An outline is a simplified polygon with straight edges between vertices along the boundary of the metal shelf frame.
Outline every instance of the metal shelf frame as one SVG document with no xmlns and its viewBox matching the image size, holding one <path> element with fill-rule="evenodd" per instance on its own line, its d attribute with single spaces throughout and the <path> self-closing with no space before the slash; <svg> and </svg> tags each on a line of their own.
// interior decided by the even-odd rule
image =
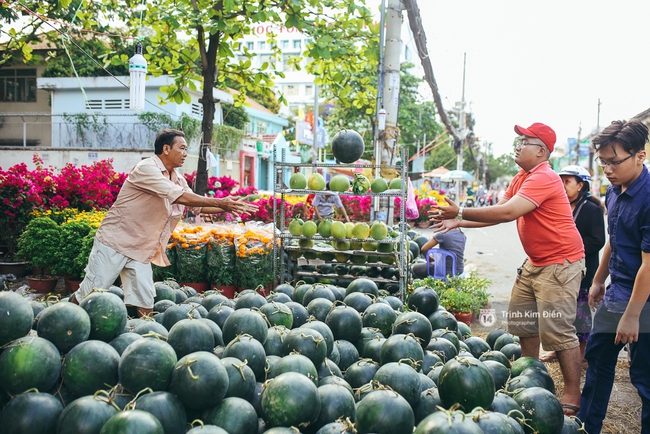
<svg viewBox="0 0 650 434">
<path fill-rule="evenodd" d="M 339 239 L 328 237 L 315 236 L 310 239 L 316 241 L 337 241 L 397 243 L 398 247 L 396 252 L 386 253 L 371 251 L 331 251 L 331 253 L 343 253 L 351 255 L 384 256 L 396 255 L 396 264 L 373 263 L 369 265 L 398 268 L 400 279 L 391 281 L 381 278 L 369 278 L 377 282 L 399 284 L 399 296 L 403 301 L 405 295 L 410 273 L 408 267 L 408 249 L 406 239 L 406 233 L 410 228 L 405 219 L 405 210 L 407 195 L 407 186 L 406 155 L 403 149 L 401 158 L 402 164 L 390 166 L 382 166 L 366 164 L 334 164 L 312 163 L 286 163 L 286 149 L 282 149 L 280 161 L 278 161 L 276 149 L 273 153 L 274 166 L 273 209 L 274 218 L 273 222 L 277 232 L 273 252 L 273 264 L 276 283 L 280 283 L 288 270 L 288 264 L 285 260 L 284 252 L 300 250 L 311 250 L 319 252 L 324 250 L 304 249 L 288 245 L 287 240 L 307 238 L 300 236 L 294 236 L 288 233 L 285 212 L 279 212 L 278 203 L 280 203 L 282 211 L 286 202 L 286 196 L 317 194 L 327 194 L 348 196 L 400 197 L 400 202 L 398 224 L 399 237 L 382 240 L 349 238 Z M 379 193 L 368 192 L 361 194 L 350 192 L 314 191 L 316 190 L 286 188 L 283 180 L 284 168 L 329 168 L 366 168 L 373 169 L 376 174 L 381 168 L 391 168 L 399 171 L 402 181 L 400 189 L 394 189 Z M 294 269 L 293 275 L 294 279 L 304 275 L 349 279 L 345 276 L 328 276 L 315 273 L 308 274 Z M 325 261 L 326 263 L 339 264 L 335 261 Z M 356 277 L 349 277 L 350 281 Z"/>
</svg>

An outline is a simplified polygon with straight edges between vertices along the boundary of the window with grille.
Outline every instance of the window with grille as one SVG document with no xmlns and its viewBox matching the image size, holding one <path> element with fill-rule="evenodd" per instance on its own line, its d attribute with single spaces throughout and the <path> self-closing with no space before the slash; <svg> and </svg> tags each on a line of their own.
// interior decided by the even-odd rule
<svg viewBox="0 0 650 434">
<path fill-rule="evenodd" d="M 87 100 L 86 103 L 86 109 L 91 110 L 101 110 L 103 107 L 103 101 L 100 99 L 96 100 Z"/>
<path fill-rule="evenodd" d="M 0 69 L 0 102 L 36 102 L 36 69 L 32 68 L 28 69 L 13 69 Z"/>
</svg>

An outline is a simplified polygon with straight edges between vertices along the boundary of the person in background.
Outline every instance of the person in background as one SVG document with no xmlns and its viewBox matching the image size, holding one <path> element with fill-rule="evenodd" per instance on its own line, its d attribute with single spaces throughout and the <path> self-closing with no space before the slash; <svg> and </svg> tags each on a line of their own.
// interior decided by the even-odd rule
<svg viewBox="0 0 650 434">
<path fill-rule="evenodd" d="M 467 236 L 458 228 L 445 233 L 437 233 L 421 247 L 421 253 L 426 254 L 431 249 L 437 246 L 440 248 L 453 252 L 456 256 L 456 271 L 455 275 L 462 275 L 464 271 L 464 254 Z M 411 267 L 413 278 L 423 278 L 427 277 L 427 263 L 416 263 Z M 454 275 L 451 261 L 448 261 L 447 266 L 446 275 L 450 276 Z"/>
<path fill-rule="evenodd" d="M 153 280 L 152 263 L 163 267 L 171 265 L 166 255 L 166 246 L 172 232 L 182 217 L 185 207 L 190 207 L 193 214 L 226 212 L 241 213 L 253 213 L 257 206 L 228 197 L 222 198 L 207 197 L 194 194 L 183 177 L 175 171 L 182 166 L 187 156 L 187 145 L 183 131 L 164 128 L 157 134 L 154 145 L 154 156 L 141 160 L 130 172 L 121 189 L 115 202 L 106 214 L 96 233 L 85 271 L 85 277 L 79 288 L 70 298 L 71 302 L 78 304 L 95 288 L 107 289 L 120 276 L 123 285 L 124 299 L 130 317 L 151 315 L 156 293 Z"/>
<path fill-rule="evenodd" d="M 350 221 L 344 206 L 340 198 L 337 194 L 326 194 L 320 193 L 315 195 L 311 203 L 315 214 L 315 219 L 319 220 L 324 219 L 334 219 L 334 211 L 336 207 L 343 215 L 346 222 Z M 329 181 L 326 185 L 326 189 L 329 190 Z"/>
<path fill-rule="evenodd" d="M 648 300 L 650 293 L 650 175 L 644 164 L 646 157 L 645 147 L 648 141 L 648 127 L 640 121 L 614 121 L 591 141 L 597 156 L 596 161 L 611 184 L 606 191 L 607 227 L 609 238 L 606 244 L 589 293 L 589 306 L 595 311 L 592 330 L 586 345 L 585 356 L 588 363 L 585 381 L 582 392 L 581 409 L 578 416 L 590 434 L 599 434 L 607 411 L 619 354 L 624 345 L 629 345 L 630 362 L 629 375 L 631 383 L 636 387 L 642 403 L 641 418 L 641 433 L 650 434 L 650 371 L 647 364 L 650 359 L 650 307 Z M 606 288 L 605 283 L 609 276 L 610 282 Z"/>
<path fill-rule="evenodd" d="M 585 168 L 575 165 L 564 167 L 559 173 L 570 203 L 575 224 L 581 236 L 585 251 L 585 259 L 586 273 L 580 284 L 580 289 L 577 300 L 577 308 L 575 325 L 580 345 L 581 354 L 583 358 L 582 366 L 586 367 L 587 363 L 584 359 L 584 351 L 591 328 L 591 311 L 588 304 L 588 294 L 599 263 L 599 253 L 605 243 L 604 207 L 601 201 L 590 194 L 591 175 Z M 557 357 L 553 351 L 541 356 L 539 360 L 547 362 Z"/>
<path fill-rule="evenodd" d="M 520 137 L 515 150 L 515 162 L 521 169 L 513 179 L 501 200 L 495 206 L 478 208 L 464 208 L 449 200 L 447 206 L 438 205 L 429 214 L 434 223 L 434 231 L 443 232 L 458 227 L 483 227 L 516 220 L 518 233 L 527 258 L 518 270 L 511 294 L 507 315 L 509 332 L 520 337 L 522 356 L 539 357 L 540 341 L 545 351 L 556 351 L 564 381 L 564 392 L 562 398 L 562 407 L 565 414 L 570 416 L 579 413 L 581 360 L 578 340 L 574 324 L 579 287 L 585 270 L 582 240 L 573 220 L 570 205 L 559 175 L 553 171 L 548 161 L 556 141 L 556 134 L 550 127 L 541 123 L 535 123 L 527 128 L 515 125 L 514 130 Z"/>
</svg>

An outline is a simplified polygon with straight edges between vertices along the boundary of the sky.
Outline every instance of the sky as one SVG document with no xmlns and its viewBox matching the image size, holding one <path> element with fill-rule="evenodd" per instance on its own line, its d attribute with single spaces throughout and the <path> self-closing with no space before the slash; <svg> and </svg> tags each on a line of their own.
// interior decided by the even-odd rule
<svg viewBox="0 0 650 434">
<path fill-rule="evenodd" d="M 650 58 L 647 54 L 650 41 L 650 0 L 419 0 L 418 4 L 423 21 L 433 69 L 445 108 L 451 110 L 455 102 L 461 100 L 463 85 L 463 57 L 466 52 L 465 94 L 466 106 L 473 113 L 476 123 L 474 131 L 481 141 L 492 142 L 494 156 L 512 152 L 515 124 L 526 127 L 535 122 L 545 123 L 555 130 L 558 138 L 555 148 L 564 147 L 568 137 L 577 137 L 580 127 L 582 140 L 599 126 L 601 130 L 614 120 L 630 118 L 650 107 Z M 430 89 L 425 88 L 421 96 L 432 101 Z M 408 18 L 404 11 L 404 25 L 408 27 Z M 598 115 L 598 99 L 602 104 Z"/>
</svg>

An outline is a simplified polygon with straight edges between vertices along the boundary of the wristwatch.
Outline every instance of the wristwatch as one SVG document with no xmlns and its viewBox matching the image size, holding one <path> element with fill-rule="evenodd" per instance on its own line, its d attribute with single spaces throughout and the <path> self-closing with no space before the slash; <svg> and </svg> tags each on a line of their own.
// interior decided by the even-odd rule
<svg viewBox="0 0 650 434">
<path fill-rule="evenodd" d="M 462 215 L 464 207 L 462 206 L 460 206 L 459 209 L 457 216 L 454 218 L 458 221 L 461 222 L 463 219 Z"/>
</svg>

